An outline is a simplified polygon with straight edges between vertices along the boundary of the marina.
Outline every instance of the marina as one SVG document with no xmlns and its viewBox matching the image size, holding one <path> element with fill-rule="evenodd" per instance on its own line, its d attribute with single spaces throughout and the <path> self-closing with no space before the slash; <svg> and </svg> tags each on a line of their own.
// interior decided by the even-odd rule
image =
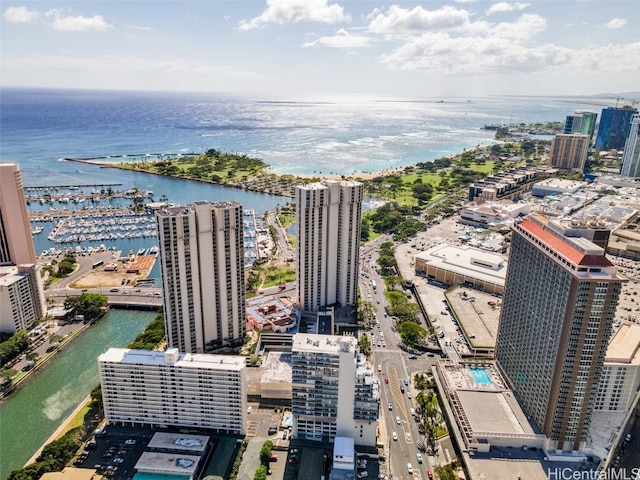
<svg viewBox="0 0 640 480">
<path fill-rule="evenodd" d="M 157 254 L 157 245 L 149 246 L 149 242 L 156 244 L 157 230 L 154 213 L 157 209 L 173 205 L 163 194 L 161 202 L 153 202 L 153 192 L 139 190 L 135 188 L 119 192 L 106 189 L 97 190 L 96 186 L 68 185 L 64 187 L 44 187 L 30 188 L 28 199 L 32 234 L 41 259 L 54 258 L 68 254 L 83 255 L 112 250 L 132 251 L 140 256 Z M 243 233 L 245 249 L 245 268 L 249 268 L 262 256 L 260 247 L 269 243 L 269 232 L 264 220 L 251 208 L 243 210 Z M 46 231 L 46 239 L 38 235 Z"/>
</svg>

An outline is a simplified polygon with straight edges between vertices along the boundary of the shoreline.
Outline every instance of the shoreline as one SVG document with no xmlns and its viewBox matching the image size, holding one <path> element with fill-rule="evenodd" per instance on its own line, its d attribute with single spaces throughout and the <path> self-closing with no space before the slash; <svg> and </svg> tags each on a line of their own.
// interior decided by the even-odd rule
<svg viewBox="0 0 640 480">
<path fill-rule="evenodd" d="M 24 468 L 25 467 L 35 462 L 38 457 L 46 446 L 64 433 L 65 430 L 77 415 L 91 400 L 91 396 L 89 395 L 79 403 L 79 404 L 60 425 L 47 439 L 28 461 L 24 464 Z"/>
</svg>

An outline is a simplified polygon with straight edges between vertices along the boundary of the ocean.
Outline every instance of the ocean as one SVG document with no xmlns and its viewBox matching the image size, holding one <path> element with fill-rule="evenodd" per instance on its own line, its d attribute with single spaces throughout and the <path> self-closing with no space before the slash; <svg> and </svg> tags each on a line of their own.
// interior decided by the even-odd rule
<svg viewBox="0 0 640 480">
<path fill-rule="evenodd" d="M 333 97 L 297 99 L 280 99 L 204 93 L 173 93 L 1 88 L 0 93 L 0 160 L 20 162 L 25 186 L 85 183 L 119 180 L 137 186 L 139 177 L 114 170 L 110 171 L 60 160 L 65 157 L 90 157 L 112 155 L 174 154 L 203 151 L 211 148 L 260 158 L 270 165 L 269 171 L 282 174 L 351 174 L 361 172 L 378 172 L 456 154 L 468 148 L 492 143 L 494 132 L 482 129 L 485 124 L 501 124 L 564 121 L 566 115 L 576 110 L 590 109 L 598 112 L 613 101 L 589 98 L 529 97 L 443 98 L 400 99 L 364 97 Z"/>
</svg>

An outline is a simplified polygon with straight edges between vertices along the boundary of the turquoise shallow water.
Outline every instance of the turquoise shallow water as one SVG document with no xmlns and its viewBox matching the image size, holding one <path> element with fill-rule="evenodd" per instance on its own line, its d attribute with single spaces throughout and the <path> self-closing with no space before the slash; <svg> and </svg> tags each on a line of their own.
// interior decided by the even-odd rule
<svg viewBox="0 0 640 480">
<path fill-rule="evenodd" d="M 491 384 L 492 382 L 489 376 L 484 368 L 478 367 L 471 367 L 470 369 L 471 373 L 474 378 L 475 382 L 480 385 L 484 385 Z"/>
<path fill-rule="evenodd" d="M 184 480 L 190 477 L 185 476 L 167 475 L 143 473 L 136 473 L 133 478 L 133 480 Z"/>
</svg>

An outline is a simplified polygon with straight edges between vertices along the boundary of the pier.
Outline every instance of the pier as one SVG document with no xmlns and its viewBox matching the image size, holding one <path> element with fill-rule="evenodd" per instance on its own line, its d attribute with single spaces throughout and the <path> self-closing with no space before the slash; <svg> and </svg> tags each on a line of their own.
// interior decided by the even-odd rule
<svg viewBox="0 0 640 480">
<path fill-rule="evenodd" d="M 23 187 L 25 191 L 50 190 L 55 190 L 64 189 L 73 190 L 81 188 L 94 188 L 103 187 L 101 188 L 108 187 L 122 186 L 122 183 L 111 183 L 97 184 L 93 184 L 83 184 L 63 185 L 41 186 L 27 186 Z"/>
</svg>

